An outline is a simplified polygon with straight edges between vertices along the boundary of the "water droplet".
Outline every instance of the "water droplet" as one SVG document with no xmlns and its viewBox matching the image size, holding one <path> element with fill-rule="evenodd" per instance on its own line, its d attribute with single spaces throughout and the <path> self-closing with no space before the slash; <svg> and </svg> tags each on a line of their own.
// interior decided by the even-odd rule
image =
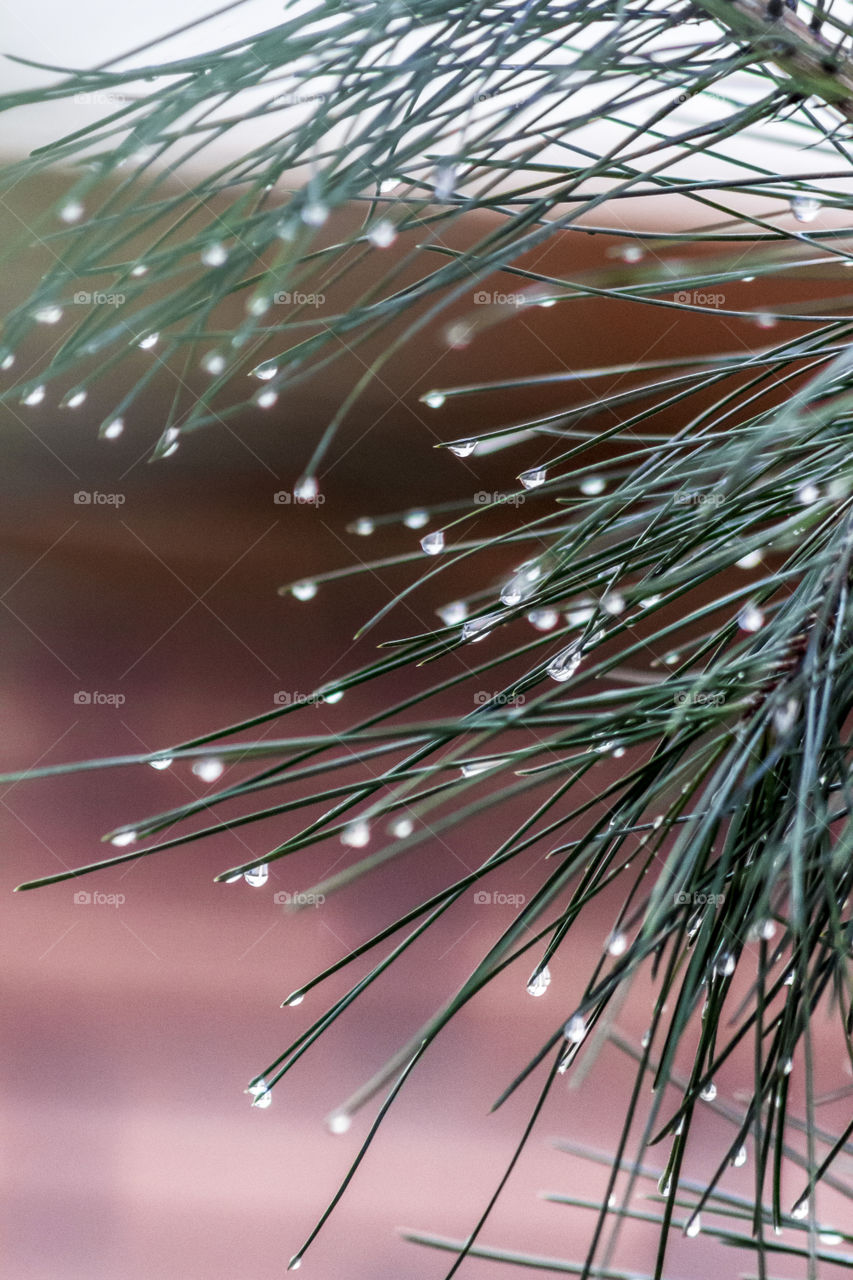
<svg viewBox="0 0 853 1280">
<path fill-rule="evenodd" d="M 807 1197 L 797 1202 L 793 1207 L 790 1216 L 798 1220 L 802 1220 L 808 1217 L 809 1210 Z"/>
<path fill-rule="evenodd" d="M 747 1149 L 745 1145 L 740 1145 L 732 1160 L 732 1165 L 735 1167 L 742 1167 L 746 1164 L 748 1157 Z"/>
<path fill-rule="evenodd" d="M 407 528 L 414 529 L 418 529 L 425 526 L 428 522 L 430 517 L 427 511 L 420 509 L 414 509 L 406 513 L 403 519 L 403 523 Z"/>
<path fill-rule="evenodd" d="M 279 398 L 278 392 L 271 388 L 267 388 L 257 393 L 254 398 L 254 402 L 261 408 L 266 409 L 275 405 Z"/>
<path fill-rule="evenodd" d="M 797 222 L 808 223 L 814 221 L 822 210 L 822 204 L 818 199 L 802 195 L 795 195 L 790 202 L 791 211 Z"/>
<path fill-rule="evenodd" d="M 770 329 L 775 327 L 778 323 L 776 315 L 766 312 L 754 313 L 754 322 L 756 326 L 761 329 Z"/>
<path fill-rule="evenodd" d="M 269 869 L 267 864 L 263 863 L 251 868 L 244 873 L 244 880 L 250 886 L 256 888 L 260 888 L 267 882 L 269 875 Z"/>
<path fill-rule="evenodd" d="M 339 1135 L 348 1131 L 352 1124 L 352 1117 L 347 1113 L 342 1111 L 333 1113 L 328 1117 L 326 1122 L 329 1130 L 332 1134 Z"/>
<path fill-rule="evenodd" d="M 569 1019 L 564 1028 L 564 1036 L 570 1043 L 576 1045 L 581 1043 L 587 1034 L 587 1028 L 585 1020 L 581 1015 L 575 1014 Z"/>
<path fill-rule="evenodd" d="M 612 752 L 612 757 L 615 759 L 619 759 L 623 757 L 626 753 L 626 748 L 620 745 L 617 745 Z"/>
<path fill-rule="evenodd" d="M 137 839 L 137 833 L 134 831 L 121 831 L 112 836 L 110 840 L 111 844 L 117 847 L 124 847 L 134 843 Z"/>
<path fill-rule="evenodd" d="M 554 657 L 546 668 L 546 674 L 552 679 L 559 683 L 569 680 L 577 670 L 582 660 L 582 648 L 579 641 L 574 641 Z"/>
<path fill-rule="evenodd" d="M 363 848 L 369 843 L 371 834 L 368 822 L 360 818 L 348 824 L 341 833 L 341 843 L 349 847 L 358 848 Z"/>
<path fill-rule="evenodd" d="M 376 528 L 373 520 L 366 517 L 362 517 L 357 520 L 353 527 L 353 531 L 360 536 L 368 536 L 372 534 Z"/>
<path fill-rule="evenodd" d="M 782 1068 L 783 1074 L 788 1075 L 792 1073 L 793 1067 L 793 1060 L 789 1057 L 783 1062 Z"/>
<path fill-rule="evenodd" d="M 455 456 L 461 458 L 466 458 L 473 454 L 476 448 L 478 443 L 476 439 L 468 439 L 448 446 L 450 452 Z"/>
<path fill-rule="evenodd" d="M 310 201 L 304 205 L 301 214 L 302 221 L 307 225 L 311 227 L 318 228 L 324 225 L 328 219 L 330 211 L 327 205 L 320 201 Z"/>
<path fill-rule="evenodd" d="M 157 770 L 164 770 L 168 768 L 172 765 L 173 761 L 171 757 L 163 756 L 149 761 L 148 760 L 149 766 Z"/>
<path fill-rule="evenodd" d="M 548 967 L 546 966 L 539 971 L 534 972 L 529 981 L 526 988 L 528 994 L 533 997 L 539 997 L 544 994 L 551 982 L 551 975 Z"/>
<path fill-rule="evenodd" d="M 344 695 L 344 690 L 338 689 L 323 694 L 323 700 L 326 704 L 333 705 L 340 701 Z"/>
<path fill-rule="evenodd" d="M 123 433 L 124 427 L 123 419 L 119 418 L 115 418 L 103 426 L 100 434 L 107 439 L 116 439 Z"/>
<path fill-rule="evenodd" d="M 36 309 L 33 313 L 33 317 L 37 322 L 50 325 L 56 324 L 61 320 L 64 313 L 61 307 L 56 304 L 47 304 Z"/>
<path fill-rule="evenodd" d="M 262 1077 L 249 1085 L 246 1091 L 247 1092 L 254 1097 L 260 1096 L 268 1091 L 268 1087 L 263 1077 Z"/>
<path fill-rule="evenodd" d="M 626 604 L 625 600 L 621 593 L 617 592 L 613 592 L 605 595 L 602 600 L 602 606 L 604 610 L 608 615 L 613 616 L 620 614 L 625 610 Z"/>
<path fill-rule="evenodd" d="M 246 310 L 248 314 L 257 317 L 265 314 L 271 308 L 271 300 L 268 294 L 257 294 L 249 299 L 246 304 Z"/>
<path fill-rule="evenodd" d="M 43 402 L 45 395 L 45 389 L 44 385 L 38 385 L 30 390 L 22 399 L 22 404 L 29 406 L 35 406 Z"/>
<path fill-rule="evenodd" d="M 797 487 L 795 495 L 798 503 L 804 506 L 812 505 L 820 499 L 820 491 L 817 485 L 811 482 L 807 482 Z"/>
<path fill-rule="evenodd" d="M 566 613 L 566 620 L 569 625 L 573 627 L 578 627 L 586 624 L 595 614 L 595 606 L 589 605 Z"/>
<path fill-rule="evenodd" d="M 738 626 L 743 630 L 747 632 L 755 632 L 761 629 L 765 621 L 765 616 L 762 610 L 753 604 L 749 604 L 740 611 L 737 618 Z"/>
<path fill-rule="evenodd" d="M 710 1080 L 700 1092 L 700 1097 L 706 1101 L 713 1101 L 717 1095 L 717 1089 L 715 1084 Z"/>
<path fill-rule="evenodd" d="M 525 489 L 530 490 L 540 487 L 545 484 L 547 477 L 547 469 L 544 467 L 533 468 L 521 473 L 518 478 Z"/>
<path fill-rule="evenodd" d="M 695 1238 L 701 1232 L 701 1219 L 699 1214 L 695 1214 L 688 1222 L 685 1229 L 685 1235 L 690 1238 Z"/>
<path fill-rule="evenodd" d="M 793 970 L 790 970 L 787 974 L 784 981 L 784 985 L 792 986 L 794 982 L 795 974 Z"/>
<path fill-rule="evenodd" d="M 390 828 L 391 834 L 398 838 L 405 838 L 412 834 L 415 825 L 411 819 L 404 817 L 396 820 L 392 823 Z"/>
<path fill-rule="evenodd" d="M 462 640 L 469 640 L 473 643 L 483 640 L 491 629 L 502 619 L 503 615 L 496 612 L 487 614 L 465 621 L 462 630 Z"/>
<path fill-rule="evenodd" d="M 253 1099 L 252 1106 L 261 1109 L 266 1109 L 271 1105 L 272 1099 L 272 1094 L 270 1090 L 266 1090 Z"/>
<path fill-rule="evenodd" d="M 131 270 L 131 275 L 138 278 L 144 276 L 148 271 L 147 265 L 138 262 Z"/>
<path fill-rule="evenodd" d="M 62 403 L 63 407 L 73 409 L 81 406 L 87 400 L 87 392 L 81 388 L 73 391 L 69 393 Z"/>
<path fill-rule="evenodd" d="M 609 954 L 613 956 L 621 956 L 627 950 L 628 942 L 625 932 L 618 931 L 611 934 L 607 941 L 606 949 Z"/>
<path fill-rule="evenodd" d="M 205 355 L 201 362 L 204 369 L 213 376 L 217 376 L 224 371 L 226 364 L 225 356 L 217 352 L 212 352 Z"/>
<path fill-rule="evenodd" d="M 544 608 L 530 611 L 526 616 L 528 620 L 534 628 L 540 631 L 548 631 L 554 628 L 559 622 L 559 614 L 557 610 L 552 608 Z"/>
<path fill-rule="evenodd" d="M 464 621 L 467 616 L 467 604 L 463 601 L 455 601 L 441 607 L 436 610 L 438 616 L 446 626 L 452 626 Z"/>
<path fill-rule="evenodd" d="M 433 188 L 436 199 L 441 202 L 449 200 L 453 196 L 456 180 L 456 171 L 453 165 L 439 165 L 433 172 Z"/>
<path fill-rule="evenodd" d="M 318 588 L 316 582 L 309 580 L 304 580 L 291 585 L 291 591 L 294 597 L 301 601 L 308 601 L 316 596 Z"/>
<path fill-rule="evenodd" d="M 367 238 L 374 247 L 381 248 L 386 248 L 393 244 L 397 237 L 397 230 L 393 222 L 387 219 L 382 219 L 374 224 L 367 233 Z"/>
<path fill-rule="evenodd" d="M 750 941 L 769 941 L 775 936 L 776 930 L 776 925 L 771 919 L 764 919 L 754 923 L 750 928 L 748 936 Z"/>
<path fill-rule="evenodd" d="M 648 1048 L 651 1041 L 651 1031 L 647 1029 L 643 1034 L 640 1041 L 641 1047 L 644 1049 Z"/>
<path fill-rule="evenodd" d="M 749 283 L 754 282 L 756 276 L 752 275 L 749 275 L 742 277 L 741 282 L 744 283 Z"/>
<path fill-rule="evenodd" d="M 303 992 L 295 992 L 290 996 L 288 997 L 284 1003 L 284 1007 L 297 1007 L 303 1002 L 305 997 Z"/>
<path fill-rule="evenodd" d="M 423 551 L 429 555 L 436 555 L 440 553 L 444 550 L 445 542 L 445 536 L 443 530 L 436 530 L 424 536 L 421 540 L 420 544 Z"/>
<path fill-rule="evenodd" d="M 85 212 L 83 204 L 78 200 L 70 200 L 61 207 L 59 216 L 61 220 L 70 224 L 79 221 Z"/>
<path fill-rule="evenodd" d="M 668 1197 L 671 1189 L 671 1179 L 665 1172 L 659 1180 L 657 1186 L 658 1191 L 661 1196 Z"/>
<path fill-rule="evenodd" d="M 583 494 L 590 496 L 594 496 L 603 492 L 606 487 L 606 482 L 602 477 L 592 476 L 584 479 L 580 485 L 580 489 Z"/>
<path fill-rule="evenodd" d="M 211 758 L 196 761 L 192 766 L 192 773 L 205 782 L 212 783 L 218 779 L 224 771 L 225 767 L 224 763 L 220 759 Z"/>
<path fill-rule="evenodd" d="M 825 1245 L 838 1245 L 844 1243 L 845 1236 L 840 1233 L 833 1231 L 825 1231 L 819 1233 L 819 1242 Z"/>
<path fill-rule="evenodd" d="M 446 398 L 445 394 L 439 391 L 431 391 L 421 397 L 421 401 L 431 408 L 438 409 L 444 405 Z"/>
<path fill-rule="evenodd" d="M 501 591 L 500 598 L 502 603 L 510 607 L 523 601 L 536 593 L 537 584 L 543 573 L 543 566 L 534 561 L 530 561 L 521 566 Z"/>
<path fill-rule="evenodd" d="M 303 476 L 296 484 L 293 491 L 294 497 L 297 502 L 311 502 L 318 496 L 319 488 L 317 479 L 313 476 Z"/>
<path fill-rule="evenodd" d="M 4 372 L 14 366 L 15 360 L 15 353 L 7 352 L 0 361 L 0 370 L 1 368 Z"/>
<path fill-rule="evenodd" d="M 460 772 L 463 777 L 473 777 L 490 770 L 505 762 L 504 760 L 498 759 L 491 759 L 463 764 L 460 768 Z"/>
<path fill-rule="evenodd" d="M 147 350 L 152 349 L 157 343 L 159 339 L 159 332 L 152 332 L 139 341 L 138 345 L 140 349 Z"/>
<path fill-rule="evenodd" d="M 222 243 L 217 241 L 206 246 L 201 253 L 201 259 L 204 265 L 211 267 L 216 267 L 224 265 L 228 258 L 228 251 Z"/>
<path fill-rule="evenodd" d="M 298 1270 L 302 1264 L 302 1259 L 298 1256 L 294 1256 L 288 1264 L 287 1271 L 293 1271 Z"/>
<path fill-rule="evenodd" d="M 277 362 L 269 361 L 256 366 L 252 371 L 252 376 L 265 381 L 274 378 L 278 370 Z"/>
</svg>

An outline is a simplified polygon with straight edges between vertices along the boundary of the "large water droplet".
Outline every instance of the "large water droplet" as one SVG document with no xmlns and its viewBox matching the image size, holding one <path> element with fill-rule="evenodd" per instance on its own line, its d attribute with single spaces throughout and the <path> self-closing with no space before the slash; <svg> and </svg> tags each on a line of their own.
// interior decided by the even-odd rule
<svg viewBox="0 0 853 1280">
<path fill-rule="evenodd" d="M 15 354 L 7 351 L 0 361 L 0 370 L 6 371 L 12 367 L 15 362 Z"/>
<path fill-rule="evenodd" d="M 667 1173 L 663 1173 L 658 1182 L 657 1187 L 658 1191 L 661 1196 L 668 1197 L 671 1189 L 671 1179 Z"/>
<path fill-rule="evenodd" d="M 797 487 L 795 495 L 798 503 L 804 506 L 812 505 L 820 499 L 820 491 L 817 485 L 811 482 L 807 482 Z"/>
<path fill-rule="evenodd" d="M 244 880 L 250 886 L 256 888 L 260 888 L 268 881 L 269 873 L 269 869 L 267 864 L 263 863 L 251 868 L 244 873 Z"/>
<path fill-rule="evenodd" d="M 283 1007 L 297 1007 L 303 1002 L 305 997 L 303 992 L 297 991 L 290 995 L 284 1002 Z"/>
<path fill-rule="evenodd" d="M 220 242 L 216 241 L 206 246 L 201 253 L 201 259 L 204 265 L 210 267 L 218 267 L 224 265 L 228 258 L 228 251 L 224 245 Z"/>
<path fill-rule="evenodd" d="M 316 582 L 309 580 L 304 580 L 292 584 L 291 591 L 294 597 L 301 601 L 306 601 L 310 600 L 316 596 L 318 588 Z"/>
<path fill-rule="evenodd" d="M 115 418 L 104 425 L 101 429 L 100 433 L 104 438 L 112 440 L 117 438 L 124 432 L 124 423 L 122 418 Z"/>
<path fill-rule="evenodd" d="M 433 172 L 433 188 L 436 199 L 441 202 L 447 201 L 453 196 L 456 180 L 456 171 L 453 165 L 439 165 Z"/>
<path fill-rule="evenodd" d="M 164 770 L 168 768 L 172 765 L 173 761 L 171 757 L 162 756 L 158 758 L 148 761 L 149 765 L 156 770 Z"/>
<path fill-rule="evenodd" d="M 444 405 L 446 398 L 445 394 L 439 391 L 430 391 L 421 397 L 421 401 L 431 408 L 436 409 L 440 408 Z"/>
<path fill-rule="evenodd" d="M 216 377 L 224 371 L 226 364 L 225 358 L 221 353 L 211 352 L 204 356 L 201 363 L 206 372 Z"/>
<path fill-rule="evenodd" d="M 530 490 L 540 487 L 547 481 L 547 468 L 543 467 L 536 467 L 523 472 L 519 475 L 519 479 L 522 485 L 525 489 Z"/>
<path fill-rule="evenodd" d="M 644 258 L 644 251 L 639 245 L 629 245 L 621 248 L 620 255 L 623 261 L 630 264 L 638 263 Z"/>
<path fill-rule="evenodd" d="M 271 1105 L 272 1099 L 272 1094 L 270 1090 L 266 1090 L 253 1099 L 252 1106 L 261 1109 L 266 1109 Z"/>
<path fill-rule="evenodd" d="M 429 520 L 429 513 L 421 509 L 414 509 L 411 511 L 407 512 L 403 519 L 403 524 L 410 529 L 418 529 L 425 526 Z"/>
<path fill-rule="evenodd" d="M 587 1028 L 585 1020 L 580 1014 L 574 1014 L 565 1025 L 564 1030 L 564 1036 L 570 1043 L 576 1045 L 581 1043 L 587 1034 Z"/>
<path fill-rule="evenodd" d="M 501 759 L 493 759 L 479 761 L 463 764 L 460 768 L 461 775 L 466 778 L 473 777 L 495 768 L 499 765 L 506 762 Z"/>
<path fill-rule="evenodd" d="M 736 567 L 743 569 L 751 569 L 756 567 L 761 563 L 762 553 L 760 548 L 749 552 L 735 562 Z"/>
<path fill-rule="evenodd" d="M 302 1259 L 298 1256 L 294 1256 L 288 1264 L 287 1271 L 294 1271 L 300 1269 L 302 1264 Z"/>
<path fill-rule="evenodd" d="M 581 481 L 580 489 L 583 494 L 590 496 L 594 496 L 603 492 L 606 487 L 606 482 L 603 477 L 594 476 L 590 476 Z"/>
<path fill-rule="evenodd" d="M 81 406 L 87 400 L 87 392 L 81 388 L 70 392 L 63 402 L 63 407 L 74 409 Z"/>
<path fill-rule="evenodd" d="M 842 1244 L 846 1237 L 840 1233 L 833 1231 L 824 1231 L 819 1233 L 819 1240 L 821 1244 L 832 1246 Z"/>
<path fill-rule="evenodd" d="M 326 1123 L 329 1130 L 332 1134 L 339 1135 L 348 1131 L 352 1124 L 352 1117 L 346 1112 L 340 1111 L 331 1114 L 327 1119 Z"/>
<path fill-rule="evenodd" d="M 259 408 L 266 409 L 273 407 L 277 402 L 279 398 L 278 392 L 270 387 L 257 393 L 254 398 L 254 402 Z"/>
<path fill-rule="evenodd" d="M 797 1202 L 793 1207 L 791 1211 L 791 1217 L 800 1220 L 807 1218 L 809 1210 L 807 1197 Z"/>
<path fill-rule="evenodd" d="M 715 1084 L 710 1080 L 700 1092 L 700 1097 L 706 1101 L 713 1101 L 717 1095 L 717 1089 Z"/>
<path fill-rule="evenodd" d="M 796 195 L 790 202 L 791 211 L 796 220 L 803 223 L 809 223 L 816 219 L 822 208 L 822 204 L 818 199 L 802 195 Z"/>
<path fill-rule="evenodd" d="M 159 339 L 159 332 L 152 332 L 141 339 L 138 343 L 139 348 L 143 350 L 148 350 L 153 348 L 157 343 Z"/>
<path fill-rule="evenodd" d="M 577 670 L 582 660 L 582 648 L 579 641 L 574 641 L 554 657 L 547 667 L 546 672 L 549 677 L 559 683 L 569 680 Z"/>
<path fill-rule="evenodd" d="M 79 221 L 85 212 L 83 204 L 79 200 L 73 199 L 66 202 L 62 207 L 59 215 L 61 220 L 70 224 Z"/>
<path fill-rule="evenodd" d="M 606 594 L 602 600 L 602 607 L 607 614 L 611 616 L 616 616 L 624 612 L 626 605 L 624 597 L 621 593 L 614 591 Z"/>
<path fill-rule="evenodd" d="M 520 567 L 501 591 L 500 598 L 503 604 L 511 607 L 536 594 L 537 584 L 543 573 L 543 566 L 534 561 L 530 561 Z"/>
<path fill-rule="evenodd" d="M 445 536 L 443 530 L 436 530 L 424 536 L 421 540 L 420 544 L 423 551 L 429 555 L 436 555 L 440 553 L 444 550 L 445 542 Z"/>
<path fill-rule="evenodd" d="M 726 977 L 730 976 L 735 972 L 736 962 L 734 955 L 728 952 L 722 952 L 717 958 L 714 964 L 714 973 L 718 976 Z"/>
<path fill-rule="evenodd" d="M 316 228 L 323 226 L 328 219 L 330 210 L 327 205 L 320 201 L 310 201 L 304 205 L 301 211 L 301 216 L 302 220 L 306 225 Z"/>
<path fill-rule="evenodd" d="M 252 371 L 252 376 L 262 380 L 269 380 L 275 377 L 278 370 L 278 365 L 273 361 L 269 361 L 256 366 Z"/>
<path fill-rule="evenodd" d="M 688 1222 L 685 1229 L 685 1235 L 690 1238 L 695 1238 L 701 1232 L 701 1218 L 697 1212 Z"/>
<path fill-rule="evenodd" d="M 313 501 L 318 497 L 319 488 L 317 479 L 313 476 L 303 476 L 296 484 L 293 491 L 296 502 L 308 503 Z"/>
<path fill-rule="evenodd" d="M 369 843 L 371 834 L 368 822 L 360 818 L 346 825 L 341 833 L 341 843 L 347 846 L 355 848 L 363 848 Z"/>
<path fill-rule="evenodd" d="M 373 520 L 367 517 L 361 517 L 355 521 L 353 528 L 353 532 L 360 536 L 370 536 L 375 530 L 375 524 Z"/>
<path fill-rule="evenodd" d="M 246 1091 L 247 1092 L 254 1097 L 260 1096 L 268 1091 L 268 1087 L 263 1077 L 262 1077 L 249 1085 Z"/>
<path fill-rule="evenodd" d="M 383 219 L 373 225 L 367 233 L 367 238 L 372 245 L 379 248 L 386 248 L 393 244 L 397 237 L 397 229 L 391 220 Z"/>
<path fill-rule="evenodd" d="M 566 620 L 570 627 L 578 627 L 586 624 L 595 614 L 595 607 L 591 605 L 572 610 L 566 613 Z"/>
<path fill-rule="evenodd" d="M 408 818 L 404 817 L 396 820 L 392 823 L 390 828 L 391 834 L 398 838 L 405 838 L 412 834 L 414 827 L 413 821 Z"/>
<path fill-rule="evenodd" d="M 204 782 L 211 783 L 217 780 L 224 773 L 225 765 L 221 760 L 213 758 L 197 760 L 192 766 L 192 772 Z"/>
<path fill-rule="evenodd" d="M 117 833 L 111 837 L 110 842 L 113 846 L 120 847 L 124 847 L 134 843 L 137 839 L 137 833 L 134 831 L 123 831 Z"/>
<path fill-rule="evenodd" d="M 499 613 L 491 613 L 465 621 L 462 630 L 462 639 L 471 641 L 475 643 L 484 639 L 488 633 L 501 619 L 503 615 Z"/>
<path fill-rule="evenodd" d="M 544 994 L 551 982 L 550 969 L 546 966 L 539 971 L 534 972 L 526 987 L 527 993 L 533 997 L 539 997 Z"/>
<path fill-rule="evenodd" d="M 745 1165 L 748 1158 L 748 1153 L 745 1145 L 741 1145 L 736 1152 L 732 1160 L 732 1165 L 735 1167 L 741 1167 Z"/>
<path fill-rule="evenodd" d="M 554 628 L 559 623 L 559 614 L 557 610 L 552 608 L 533 609 L 526 615 L 527 619 L 535 629 L 545 632 Z"/>
<path fill-rule="evenodd" d="M 33 317 L 37 322 L 50 325 L 56 324 L 61 320 L 64 313 L 61 307 L 56 304 L 46 304 L 36 309 L 33 313 Z"/>
<path fill-rule="evenodd" d="M 765 621 L 765 616 L 762 610 L 753 604 L 748 604 L 739 612 L 737 620 L 739 628 L 747 632 L 755 632 L 761 629 Z"/>
<path fill-rule="evenodd" d="M 30 390 L 22 399 L 22 404 L 29 406 L 35 406 L 43 402 L 45 395 L 45 389 L 44 385 L 38 385 Z"/>
<path fill-rule="evenodd" d="M 478 443 L 476 439 L 470 439 L 451 444 L 448 447 L 450 452 L 455 456 L 461 458 L 466 458 L 473 454 L 476 448 Z"/>
<path fill-rule="evenodd" d="M 440 607 L 436 611 L 438 616 L 446 626 L 452 626 L 464 621 L 467 616 L 467 604 L 463 601 L 456 601 Z"/>
<path fill-rule="evenodd" d="M 606 949 L 609 954 L 613 956 L 621 956 L 626 951 L 628 944 L 627 936 L 623 931 L 618 931 L 611 934 L 608 939 Z"/>
</svg>

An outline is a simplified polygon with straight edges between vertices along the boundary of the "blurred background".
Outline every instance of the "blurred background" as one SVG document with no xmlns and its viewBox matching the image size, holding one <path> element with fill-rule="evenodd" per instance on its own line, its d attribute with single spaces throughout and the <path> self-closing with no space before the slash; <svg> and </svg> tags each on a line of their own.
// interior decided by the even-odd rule
<svg viewBox="0 0 853 1280">
<path fill-rule="evenodd" d="M 301 914 L 286 915 L 273 895 L 305 888 L 340 866 L 342 847 L 324 844 L 274 864 L 266 887 L 213 883 L 214 874 L 273 848 L 306 820 L 292 813 L 91 877 L 12 897 L 19 882 L 105 856 L 104 832 L 211 790 L 185 765 L 160 772 L 143 766 L 2 787 L 3 844 L 3 1275 L 15 1280 L 265 1280 L 279 1275 L 334 1191 L 368 1130 L 376 1100 L 340 1136 L 329 1133 L 323 1119 L 393 1053 L 458 985 L 513 915 L 512 905 L 475 903 L 471 894 L 358 1001 L 276 1089 L 270 1110 L 250 1109 L 244 1086 L 349 985 L 347 970 L 291 1009 L 278 1008 L 287 994 L 402 912 L 486 857 L 518 810 L 498 812 L 424 845 L 372 878 Z M 277 595 L 280 584 L 346 565 L 416 551 L 421 534 L 393 521 L 366 538 L 346 530 L 358 518 L 515 487 L 517 472 L 543 460 L 541 443 L 461 460 L 434 446 L 566 405 L 565 388 L 489 393 L 432 410 L 418 398 L 434 387 L 633 360 L 759 345 L 768 339 L 756 322 L 634 308 L 586 299 L 569 308 L 507 310 L 487 333 L 462 349 L 448 344 L 443 321 L 401 352 L 355 407 L 320 478 L 322 505 L 276 504 L 275 494 L 291 491 L 319 434 L 363 367 L 353 356 L 263 411 L 188 438 L 174 456 L 149 464 L 175 382 L 165 366 L 119 440 L 98 441 L 97 428 L 122 393 L 120 374 L 75 414 L 51 404 L 3 409 L 1 630 L 3 655 L 1 767 L 5 770 L 160 749 L 307 694 L 373 656 L 377 642 L 434 626 L 436 609 L 461 592 L 463 579 L 439 576 L 358 643 L 354 631 L 413 577 L 412 567 L 377 568 L 323 587 L 310 602 Z M 401 1241 L 399 1225 L 463 1238 L 493 1192 L 535 1099 L 539 1075 L 490 1118 L 491 1102 L 567 1015 L 601 951 L 619 904 L 616 896 L 591 908 L 552 965 L 553 983 L 540 1000 L 524 992 L 534 952 L 470 1003 L 415 1072 L 332 1220 L 305 1260 L 306 1274 L 329 1280 L 416 1280 L 444 1275 L 449 1260 Z M 555 1148 L 552 1138 L 612 1150 L 634 1065 L 613 1043 L 598 1053 L 581 1083 L 560 1079 L 482 1242 L 551 1257 L 582 1258 L 593 1215 L 542 1201 L 540 1190 L 596 1197 L 607 1182 L 604 1168 Z M 333 731 L 436 678 L 436 668 L 352 690 L 338 706 L 307 706 L 282 723 L 282 732 Z M 734 1132 L 722 1113 L 749 1081 L 749 1055 L 719 1080 L 720 1102 L 697 1117 L 687 1176 L 713 1169 Z M 629 241 L 614 235 L 564 234 L 553 241 L 536 267 L 566 277 L 596 268 L 618 270 Z M 61 178 L 3 193 L 4 238 L 60 195 Z M 669 1275 L 701 1277 L 733 1255 L 703 1238 L 673 1240 Z M 655 1229 L 628 1222 L 616 1261 L 635 1272 L 654 1265 Z M 638 978 L 616 1021 L 636 1046 L 648 1024 L 652 987 Z M 493 877 L 493 890 L 515 895 L 540 882 L 542 850 Z M 20 300 L 43 267 L 38 246 L 15 263 L 0 289 L 8 304 Z M 512 552 L 477 561 L 486 587 L 513 567 Z M 40 118 L 4 147 L 22 152 L 58 122 Z M 819 1090 L 847 1080 L 836 1055 L 818 1061 Z M 790 281 L 762 283 L 762 305 L 792 300 Z M 509 1273 L 501 1262 L 470 1260 L 464 1270 L 487 1280 Z M 731 1171 L 726 1186 L 750 1194 L 750 1167 Z M 33 51 L 52 15 L 47 6 L 28 33 Z M 636 225 L 644 210 L 625 201 L 622 226 Z M 84 61 L 86 49 L 63 42 L 63 61 Z M 602 789 L 621 766 L 609 758 L 599 766 Z M 727 305 L 753 306 L 748 280 Z M 75 902 L 79 888 L 114 900 Z M 16 15 L 15 50 L 27 19 Z"/>
</svg>

